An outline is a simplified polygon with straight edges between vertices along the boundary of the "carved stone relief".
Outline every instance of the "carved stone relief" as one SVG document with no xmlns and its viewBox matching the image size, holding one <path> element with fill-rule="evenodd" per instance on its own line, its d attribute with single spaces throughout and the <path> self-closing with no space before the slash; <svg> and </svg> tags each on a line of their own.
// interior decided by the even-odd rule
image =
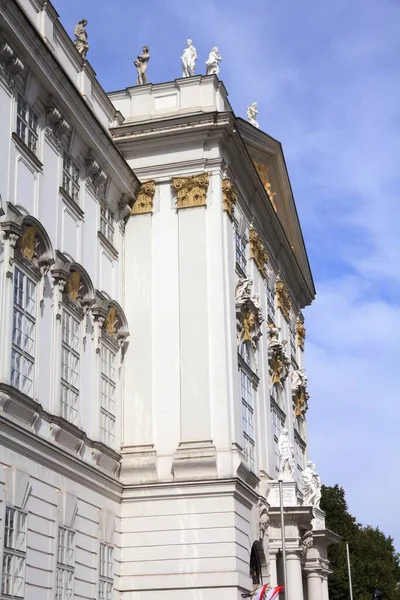
<svg viewBox="0 0 400 600">
<path fill-rule="evenodd" d="M 299 348 L 300 346 L 301 350 L 304 350 L 304 346 L 306 334 L 306 330 L 304 326 L 304 323 L 298 318 L 296 322 L 296 342 Z"/>
<path fill-rule="evenodd" d="M 287 340 L 280 341 L 279 337 L 280 329 L 273 324 L 269 324 L 268 338 L 269 336 L 268 346 L 269 370 L 272 384 L 283 385 L 289 373 L 290 362 L 286 354 L 286 348 Z"/>
<path fill-rule="evenodd" d="M 291 302 L 290 297 L 283 282 L 278 278 L 276 282 L 276 288 L 277 304 L 283 315 L 287 321 L 290 321 L 291 307 Z"/>
<path fill-rule="evenodd" d="M 228 177 L 222 179 L 222 192 L 223 206 L 223 210 L 228 213 L 229 217 L 233 219 L 234 207 L 237 201 L 237 192 L 235 188 Z"/>
<path fill-rule="evenodd" d="M 154 180 L 152 180 L 142 184 L 139 189 L 136 200 L 131 210 L 131 215 L 143 214 L 147 214 L 152 213 L 153 209 L 153 201 L 155 193 L 156 188 L 156 184 Z"/>
<path fill-rule="evenodd" d="M 249 233 L 250 251 L 250 255 L 254 260 L 263 278 L 267 277 L 265 266 L 269 259 L 268 253 L 260 237 L 257 233 L 253 227 L 251 227 Z"/>
<path fill-rule="evenodd" d="M 207 200 L 207 194 L 209 183 L 209 173 L 202 173 L 202 174 L 183 177 L 177 177 L 172 179 L 172 188 L 175 190 L 177 198 L 177 208 L 180 209 L 201 206 L 206 206 Z"/>
<path fill-rule="evenodd" d="M 243 344 L 247 344 L 247 349 L 252 368 L 256 369 L 257 365 L 256 356 L 259 340 L 262 334 L 261 329 L 261 323 L 264 321 L 258 295 L 252 293 L 252 280 L 248 278 L 239 278 L 236 289 L 236 310 L 237 338 L 239 353 Z"/>
</svg>

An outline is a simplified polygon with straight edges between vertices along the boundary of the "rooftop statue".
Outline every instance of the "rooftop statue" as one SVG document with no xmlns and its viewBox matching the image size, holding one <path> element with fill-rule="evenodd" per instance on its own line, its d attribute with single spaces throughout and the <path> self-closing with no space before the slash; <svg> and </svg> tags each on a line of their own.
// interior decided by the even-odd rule
<svg viewBox="0 0 400 600">
<path fill-rule="evenodd" d="M 259 125 L 256 119 L 257 119 L 258 111 L 258 106 L 257 102 L 253 102 L 247 109 L 247 118 L 248 122 L 252 124 L 254 127 L 259 128 Z"/>
<path fill-rule="evenodd" d="M 149 83 L 146 74 L 149 58 L 150 60 L 149 47 L 145 46 L 142 49 L 142 54 L 138 54 L 137 58 L 134 62 L 134 64 L 137 69 L 138 76 L 137 79 L 137 85 L 143 85 Z"/>
<path fill-rule="evenodd" d="M 218 75 L 219 73 L 219 63 L 222 59 L 220 55 L 219 54 L 219 50 L 217 47 L 213 47 L 209 54 L 209 56 L 206 62 L 207 75 Z"/>
<path fill-rule="evenodd" d="M 182 77 L 189 77 L 194 75 L 196 66 L 197 54 L 196 50 L 191 39 L 187 39 L 187 47 L 185 49 L 181 58 L 182 64 Z"/>
<path fill-rule="evenodd" d="M 321 480 L 316 471 L 315 465 L 309 460 L 306 467 L 302 472 L 302 484 L 303 498 L 304 505 L 310 505 L 316 508 L 320 508 L 321 492 Z"/>
<path fill-rule="evenodd" d="M 85 60 L 89 48 L 88 41 L 88 36 L 85 28 L 89 22 L 85 19 L 81 19 L 78 23 L 75 28 L 74 32 L 75 36 L 75 40 L 74 43 L 78 51 Z"/>
</svg>

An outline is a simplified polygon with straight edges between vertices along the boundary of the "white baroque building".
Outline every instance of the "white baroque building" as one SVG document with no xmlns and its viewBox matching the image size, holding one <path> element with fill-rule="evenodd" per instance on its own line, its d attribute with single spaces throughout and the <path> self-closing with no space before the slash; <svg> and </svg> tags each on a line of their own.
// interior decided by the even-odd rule
<svg viewBox="0 0 400 600">
<path fill-rule="evenodd" d="M 216 76 L 195 76 L 161 84 L 130 87 L 107 95 L 63 28 L 50 1 L 43 0 L 0 0 L 0 537 L 1 599 L 51 600 L 94 599 L 148 600 L 161 598 L 238 600 L 261 583 L 283 584 L 278 485 L 280 466 L 278 442 L 286 428 L 295 459 L 295 474 L 284 481 L 285 535 L 287 554 L 287 600 L 328 600 L 326 548 L 338 538 L 325 529 L 324 512 L 304 502 L 300 480 L 308 458 L 306 416 L 309 399 L 303 367 L 304 329 L 301 309 L 312 302 L 315 291 L 281 147 L 278 142 L 233 114 L 225 88 Z"/>
</svg>

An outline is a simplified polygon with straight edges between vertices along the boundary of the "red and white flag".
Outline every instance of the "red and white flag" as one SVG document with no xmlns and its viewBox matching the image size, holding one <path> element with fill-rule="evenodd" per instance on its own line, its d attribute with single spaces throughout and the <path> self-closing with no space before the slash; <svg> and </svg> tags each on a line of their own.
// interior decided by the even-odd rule
<svg viewBox="0 0 400 600">
<path fill-rule="evenodd" d="M 269 586 L 268 585 L 264 585 L 258 591 L 254 599 L 255 600 L 275 600 L 283 590 L 285 588 L 282 586 L 278 586 L 274 588 L 269 588 Z"/>
</svg>

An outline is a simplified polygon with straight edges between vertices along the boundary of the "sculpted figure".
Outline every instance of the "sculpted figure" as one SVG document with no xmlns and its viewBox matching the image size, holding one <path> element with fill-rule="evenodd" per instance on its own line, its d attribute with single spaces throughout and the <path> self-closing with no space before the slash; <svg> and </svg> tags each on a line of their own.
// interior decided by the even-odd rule
<svg viewBox="0 0 400 600">
<path fill-rule="evenodd" d="M 236 289 L 236 304 L 242 304 L 251 298 L 252 288 L 253 281 L 249 278 L 239 278 Z"/>
<path fill-rule="evenodd" d="M 279 478 L 285 481 L 292 481 L 295 467 L 294 454 L 293 446 L 290 443 L 288 431 L 286 428 L 283 428 L 278 440 L 279 464 Z"/>
<path fill-rule="evenodd" d="M 257 121 L 258 110 L 258 106 L 257 102 L 253 102 L 247 109 L 247 119 L 251 124 L 257 128 L 259 128 L 259 125 Z"/>
<path fill-rule="evenodd" d="M 218 75 L 219 73 L 219 63 L 222 59 L 220 55 L 219 56 L 219 51 L 218 47 L 213 47 L 209 54 L 209 56 L 205 64 L 206 64 L 206 74 L 209 75 Z"/>
<path fill-rule="evenodd" d="M 187 48 L 185 49 L 181 58 L 182 64 L 182 77 L 189 77 L 194 75 L 195 70 L 196 66 L 197 54 L 196 50 L 191 39 L 187 39 Z"/>
<path fill-rule="evenodd" d="M 279 339 L 280 329 L 280 328 L 275 326 L 275 325 L 270 324 L 269 327 L 268 333 L 269 339 L 269 346 L 273 348 L 276 347 L 281 347 L 281 343 Z"/>
<path fill-rule="evenodd" d="M 302 473 L 302 487 L 305 505 L 311 505 L 315 508 L 320 508 L 321 492 L 321 480 L 316 471 L 315 465 L 309 460 L 306 467 Z"/>
<path fill-rule="evenodd" d="M 264 539 L 269 523 L 268 509 L 264 501 L 259 500 L 258 504 L 259 516 L 259 540 L 261 541 Z"/>
<path fill-rule="evenodd" d="M 293 372 L 292 377 L 292 388 L 293 390 L 297 390 L 301 388 L 306 388 L 307 386 L 308 379 L 306 375 L 305 374 L 305 370 L 306 369 L 302 368 Z"/>
<path fill-rule="evenodd" d="M 75 36 L 75 40 L 74 43 L 78 51 L 84 59 L 86 57 L 89 48 L 88 41 L 88 36 L 85 28 L 89 22 L 85 19 L 81 19 L 78 23 L 75 28 L 74 32 Z"/>
<path fill-rule="evenodd" d="M 139 54 L 134 62 L 134 64 L 137 69 L 138 76 L 137 79 L 137 85 L 143 85 L 148 83 L 148 81 L 146 73 L 149 59 L 150 59 L 149 48 L 150 47 L 144 46 L 142 50 L 142 54 Z"/>
</svg>

